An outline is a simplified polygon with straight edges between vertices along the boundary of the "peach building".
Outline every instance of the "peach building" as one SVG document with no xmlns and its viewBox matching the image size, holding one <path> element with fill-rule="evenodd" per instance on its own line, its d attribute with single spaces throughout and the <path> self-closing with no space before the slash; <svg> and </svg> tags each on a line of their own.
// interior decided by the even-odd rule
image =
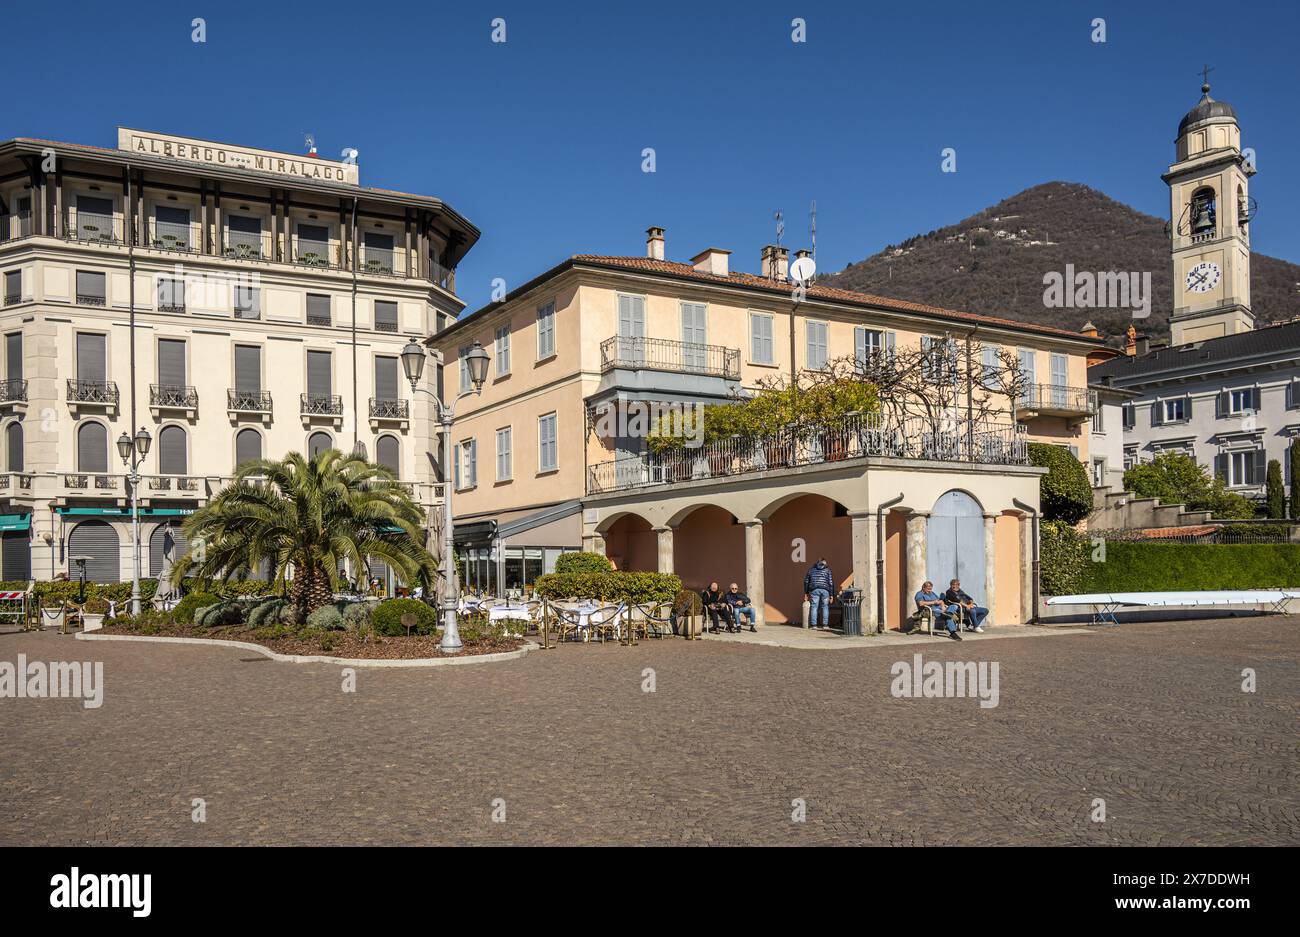
<svg viewBox="0 0 1300 937">
<path fill-rule="evenodd" d="M 785 248 L 764 247 L 757 274 L 733 271 L 730 252 L 711 247 L 685 263 L 666 260 L 664 229 L 649 228 L 644 257 L 576 255 L 429 339 L 444 356 L 448 397 L 457 391 L 458 358 L 477 341 L 493 357 L 481 396 L 462 399 L 453 431 L 455 528 L 465 585 L 495 590 L 530 583 L 565 549 L 603 551 L 620 569 L 674 571 L 692 588 L 735 581 L 751 595 L 767 623 L 801 620 L 803 572 L 820 556 L 828 558 L 839 583 L 864 589 L 863 622 L 898 627 L 923 579 L 961 578 L 966 589 L 992 607 L 991 623 L 1018 623 L 1031 618 L 1040 470 L 1027 463 L 1026 440 L 1065 445 L 1086 464 L 1093 399 L 1087 389 L 1086 362 L 1099 340 L 1078 333 L 813 285 L 793 296 Z M 1031 383 L 1014 411 L 939 441 L 873 414 L 856 417 L 812 439 L 724 441 L 666 458 L 646 451 L 643 431 L 598 416 L 634 410 L 639 403 L 717 404 L 751 392 L 768 376 L 791 377 L 841 356 L 912 347 L 939 340 L 1013 351 Z"/>
</svg>

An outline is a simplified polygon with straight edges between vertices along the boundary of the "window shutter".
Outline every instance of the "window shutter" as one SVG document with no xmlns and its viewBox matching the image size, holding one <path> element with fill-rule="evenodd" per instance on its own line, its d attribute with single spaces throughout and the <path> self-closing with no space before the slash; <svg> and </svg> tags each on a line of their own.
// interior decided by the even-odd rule
<svg viewBox="0 0 1300 937">
<path fill-rule="evenodd" d="M 235 350 L 235 387 L 236 391 L 261 393 L 261 350 L 259 346 L 236 345 Z"/>
<path fill-rule="evenodd" d="M 1260 387 L 1257 383 L 1252 390 L 1252 409 L 1258 411 L 1262 409 L 1262 392 Z"/>
<path fill-rule="evenodd" d="M 307 392 L 309 396 L 316 397 L 328 396 L 332 394 L 332 354 L 326 351 L 308 350 L 307 355 Z"/>
<path fill-rule="evenodd" d="M 896 349 L 896 333 L 891 331 L 885 333 L 885 346 L 886 352 L 891 362 L 894 360 Z"/>
<path fill-rule="evenodd" d="M 375 357 L 375 395 L 377 399 L 388 401 L 399 400 L 398 389 L 397 359 L 393 357 Z"/>
<path fill-rule="evenodd" d="M 6 335 L 6 380 L 21 380 L 23 376 L 23 349 L 22 332 Z"/>
<path fill-rule="evenodd" d="M 159 460 L 159 470 L 162 475 L 183 475 L 187 473 L 186 442 L 184 429 L 178 426 L 167 426 L 160 431 L 158 438 Z"/>
<path fill-rule="evenodd" d="M 1229 456 L 1225 452 L 1214 456 L 1214 472 L 1216 477 L 1226 484 L 1228 479 L 1228 466 Z"/>
<path fill-rule="evenodd" d="M 1190 394 L 1184 398 L 1184 420 L 1189 421 L 1191 420 L 1193 413 L 1193 401 Z"/>
<path fill-rule="evenodd" d="M 24 437 L 22 424 L 14 420 L 6 429 L 7 471 L 12 472 L 22 472 L 24 468 Z"/>
<path fill-rule="evenodd" d="M 390 331 L 398 331 L 397 303 L 389 301 L 375 301 L 375 328 Z"/>
<path fill-rule="evenodd" d="M 867 340 L 867 331 L 865 327 L 855 327 L 854 335 L 855 337 L 855 359 L 860 364 L 865 362 L 869 354 Z"/>
<path fill-rule="evenodd" d="M 326 433 L 318 432 L 313 434 L 309 437 L 308 444 L 308 454 L 309 458 L 313 458 L 322 452 L 326 451 L 332 447 L 332 441 Z"/>
<path fill-rule="evenodd" d="M 399 452 L 399 445 L 397 439 L 390 435 L 384 435 L 379 438 L 376 444 L 376 459 L 379 464 L 389 469 L 395 477 L 400 477 Z"/>
<path fill-rule="evenodd" d="M 1250 484 L 1261 485 L 1265 483 L 1267 470 L 1266 463 L 1266 454 L 1265 450 L 1261 449 L 1253 452 L 1252 456 L 1253 470 L 1252 476 Z"/>
<path fill-rule="evenodd" d="M 476 446 L 476 440 L 471 439 L 468 443 L 468 464 L 469 486 L 475 488 L 477 481 Z"/>
<path fill-rule="evenodd" d="M 185 342 L 181 340 L 169 339 L 163 339 L 158 342 L 158 384 L 168 387 L 186 387 Z"/>
<path fill-rule="evenodd" d="M 331 299 L 330 295 L 314 294 L 307 294 L 307 313 L 309 320 L 330 321 L 332 313 L 331 308 Z"/>
<path fill-rule="evenodd" d="M 106 338 L 103 334 L 77 333 L 77 380 L 88 381 L 102 383 L 106 381 Z"/>
<path fill-rule="evenodd" d="M 1228 415 L 1230 407 L 1229 395 L 1229 391 L 1220 391 L 1216 396 L 1216 418 L 1223 419 Z"/>
<path fill-rule="evenodd" d="M 106 583 L 118 582 L 120 578 L 120 554 L 117 534 L 111 525 L 103 521 L 93 520 L 79 523 L 69 535 L 68 555 L 86 555 L 92 558 L 84 565 L 87 582 Z"/>
<path fill-rule="evenodd" d="M 106 472 L 108 467 L 107 444 L 107 431 L 101 423 L 84 423 L 77 431 L 78 470 L 84 472 Z"/>
<path fill-rule="evenodd" d="M 1158 398 L 1152 403 L 1151 410 L 1151 426 L 1161 426 L 1164 422 L 1164 401 Z"/>
<path fill-rule="evenodd" d="M 0 564 L 3 568 L 0 573 L 5 579 L 22 581 L 31 580 L 31 545 L 27 531 L 9 531 L 3 533 L 2 546 L 3 555 L 0 559 Z"/>
<path fill-rule="evenodd" d="M 262 453 L 261 436 L 255 429 L 243 429 L 236 436 L 236 465 L 249 460 L 261 458 Z"/>
</svg>

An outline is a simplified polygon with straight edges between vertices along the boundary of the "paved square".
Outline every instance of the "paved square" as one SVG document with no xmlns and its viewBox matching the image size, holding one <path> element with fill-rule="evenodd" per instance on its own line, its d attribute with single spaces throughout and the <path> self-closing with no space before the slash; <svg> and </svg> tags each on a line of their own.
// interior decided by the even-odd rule
<svg viewBox="0 0 1300 937">
<path fill-rule="evenodd" d="M 1300 844 L 1297 723 L 1300 695 L 1300 627 L 1295 619 L 1259 618 L 1127 625 L 1079 634 L 812 651 L 719 641 L 646 641 L 637 646 L 566 646 L 502 664 L 414 670 L 358 670 L 356 693 L 343 693 L 340 666 L 279 664 L 239 650 L 154 644 L 90 642 L 49 634 L 0 636 L 0 659 L 104 661 L 105 705 L 89 711 L 73 700 L 0 699 L 0 844 L 1032 844 Z M 893 699 L 889 666 L 920 651 L 927 660 L 998 661 L 1001 705 L 983 710 L 974 699 Z M 1107 822 L 1089 821 L 1094 797 L 1106 799 Z M 1258 692 L 1241 692 L 1243 668 L 1258 672 Z M 191 821 L 191 799 L 206 800 L 207 823 Z M 806 823 L 790 821 L 795 798 L 807 802 Z M 654 668 L 655 693 L 642 692 L 644 668 Z M 496 798 L 505 802 L 505 823 L 491 822 Z"/>
</svg>

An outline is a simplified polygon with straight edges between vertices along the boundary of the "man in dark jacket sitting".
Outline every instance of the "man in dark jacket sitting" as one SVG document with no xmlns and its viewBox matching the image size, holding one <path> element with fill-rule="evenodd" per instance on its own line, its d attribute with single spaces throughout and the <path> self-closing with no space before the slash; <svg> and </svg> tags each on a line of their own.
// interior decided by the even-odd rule
<svg viewBox="0 0 1300 937">
<path fill-rule="evenodd" d="M 728 630 L 730 630 L 730 623 L 734 617 L 730 607 L 726 601 L 718 582 L 714 581 L 700 593 L 705 613 L 710 621 L 709 633 L 718 634 L 720 619 L 723 615 L 727 616 Z"/>
<path fill-rule="evenodd" d="M 967 623 L 967 630 L 979 633 L 984 633 L 983 621 L 988 614 L 988 609 L 976 605 L 972 597 L 965 593 L 961 588 L 960 580 L 955 578 L 950 581 L 950 585 L 943 597 L 948 606 L 947 611 L 956 621 L 965 616 Z"/>
<path fill-rule="evenodd" d="M 734 618 L 734 629 L 737 633 L 741 631 L 742 616 L 748 615 L 750 621 L 749 629 L 752 633 L 757 631 L 755 626 L 756 612 L 748 595 L 740 591 L 737 583 L 733 582 L 723 599 L 731 607 Z"/>
</svg>

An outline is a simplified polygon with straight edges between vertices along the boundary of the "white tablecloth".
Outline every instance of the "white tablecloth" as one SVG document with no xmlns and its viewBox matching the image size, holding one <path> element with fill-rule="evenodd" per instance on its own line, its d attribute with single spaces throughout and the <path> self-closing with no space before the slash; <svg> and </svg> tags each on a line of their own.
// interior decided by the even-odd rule
<svg viewBox="0 0 1300 937">
<path fill-rule="evenodd" d="M 503 605 L 489 607 L 489 621 L 510 620 L 526 621 L 530 619 L 530 609 L 524 606 Z"/>
</svg>

